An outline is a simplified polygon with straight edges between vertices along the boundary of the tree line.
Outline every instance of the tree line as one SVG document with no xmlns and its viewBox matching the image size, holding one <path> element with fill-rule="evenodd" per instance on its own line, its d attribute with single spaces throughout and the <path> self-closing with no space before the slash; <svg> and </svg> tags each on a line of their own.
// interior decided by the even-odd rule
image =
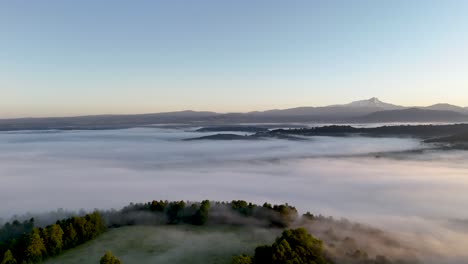
<svg viewBox="0 0 468 264">
<path fill-rule="evenodd" d="M 5 224 L 0 231 L 1 236 L 0 247 L 0 256 L 4 256 L 0 264 L 29 263 L 38 263 L 50 257 L 57 256 L 65 250 L 73 248 L 95 238 L 106 230 L 106 226 L 99 213 L 95 212 L 81 217 L 73 217 L 58 221 L 54 224 L 42 228 L 34 227 L 34 219 L 22 223 L 16 222 Z"/>
<path fill-rule="evenodd" d="M 160 200 L 155 200 L 147 203 L 130 204 L 119 211 L 114 211 L 102 212 L 103 217 L 110 227 L 147 224 L 151 225 L 176 224 L 204 225 L 208 223 L 218 224 L 241 225 L 245 224 L 245 220 L 256 221 L 257 224 L 263 224 L 268 227 L 286 227 L 298 217 L 297 209 L 287 204 L 277 205 L 272 205 L 266 202 L 262 205 L 258 205 L 241 200 L 234 200 L 230 202 L 211 202 L 207 200 L 197 203 L 178 201 L 172 202 Z M 232 219 L 237 219 L 237 222 Z"/>
</svg>

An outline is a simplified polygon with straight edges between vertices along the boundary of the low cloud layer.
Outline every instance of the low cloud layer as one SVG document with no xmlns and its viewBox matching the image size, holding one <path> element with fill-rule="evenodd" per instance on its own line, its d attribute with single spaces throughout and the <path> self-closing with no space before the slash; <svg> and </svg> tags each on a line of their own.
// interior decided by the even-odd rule
<svg viewBox="0 0 468 264">
<path fill-rule="evenodd" d="M 316 137 L 308 141 L 266 140 L 252 141 L 181 141 L 183 139 L 207 134 L 172 130 L 140 128 L 114 131 L 75 131 L 40 133 L 30 132 L 0 133 L 0 198 L 2 202 L 0 217 L 7 219 L 13 215 L 28 212 L 42 212 L 63 208 L 71 210 L 101 208 L 120 208 L 130 202 L 138 202 L 156 199 L 181 200 L 225 200 L 242 199 L 260 203 L 264 202 L 293 204 L 301 211 L 347 218 L 382 228 L 397 235 L 400 239 L 409 243 L 419 242 L 418 250 L 427 250 L 440 259 L 446 259 L 449 254 L 453 261 L 468 258 L 464 245 L 468 244 L 468 210 L 468 175 L 467 154 L 463 152 L 436 152 L 428 150 L 415 154 L 382 155 L 374 153 L 403 151 L 429 148 L 412 139 L 350 137 L 346 138 Z"/>
</svg>

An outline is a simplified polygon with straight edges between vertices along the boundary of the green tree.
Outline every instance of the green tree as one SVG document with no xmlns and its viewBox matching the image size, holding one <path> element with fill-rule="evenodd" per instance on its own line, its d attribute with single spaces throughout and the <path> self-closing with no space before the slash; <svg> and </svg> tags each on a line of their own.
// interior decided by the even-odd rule
<svg viewBox="0 0 468 264">
<path fill-rule="evenodd" d="M 75 246 L 77 244 L 78 240 L 77 233 L 74 228 L 72 223 L 65 223 L 64 234 L 63 238 L 64 242 L 64 247 L 67 248 L 71 248 Z"/>
<path fill-rule="evenodd" d="M 15 258 L 13 256 L 12 252 L 9 250 L 7 250 L 4 254 L 2 262 L 0 264 L 17 264 L 17 262 Z"/>
<path fill-rule="evenodd" d="M 54 224 L 50 226 L 48 226 L 45 230 L 45 241 L 47 252 L 52 256 L 58 255 L 62 250 L 63 246 L 63 238 L 64 232 L 60 226 L 61 225 Z"/>
<path fill-rule="evenodd" d="M 292 207 L 287 204 L 283 204 L 285 205 L 275 205 L 273 206 L 273 210 L 279 213 L 280 218 L 280 222 L 275 221 L 275 225 L 282 227 L 286 227 L 290 225 L 290 223 L 294 222 L 298 216 L 296 208 Z"/>
<path fill-rule="evenodd" d="M 323 254 L 323 242 L 313 237 L 303 228 L 288 230 L 284 231 L 282 235 L 272 246 L 272 257 L 273 263 L 294 263 L 317 264 L 323 264 L 327 263 Z"/>
<path fill-rule="evenodd" d="M 77 243 L 80 244 L 81 244 L 87 241 L 87 236 L 86 223 L 86 219 L 82 217 L 72 217 L 71 220 L 73 227 L 76 232 L 77 236 Z"/>
<path fill-rule="evenodd" d="M 153 200 L 150 205 L 150 209 L 151 211 L 164 212 L 165 209 L 167 205 L 167 202 L 163 201 L 162 200 L 158 202 L 159 201 Z"/>
<path fill-rule="evenodd" d="M 166 212 L 169 224 L 177 224 L 181 222 L 183 218 L 183 211 L 186 205 L 184 201 L 180 201 L 178 202 L 173 202 L 169 204 L 169 207 L 167 212 Z"/>
<path fill-rule="evenodd" d="M 110 251 L 108 251 L 101 257 L 100 262 L 100 264 L 121 264 L 121 261 L 114 256 L 112 254 Z"/>
<path fill-rule="evenodd" d="M 196 212 L 193 217 L 193 219 L 192 223 L 196 225 L 204 225 L 208 220 L 208 214 L 210 206 L 210 202 L 208 200 L 204 200 L 200 205 L 200 207 Z"/>
<path fill-rule="evenodd" d="M 298 229 L 286 230 L 282 233 L 282 236 L 276 239 L 272 246 L 261 246 L 256 248 L 253 263 L 258 264 L 326 264 L 331 263 L 325 259 L 323 249 L 323 242 L 309 235 L 303 227 Z"/>
<path fill-rule="evenodd" d="M 46 256 L 47 251 L 43 240 L 40 235 L 40 231 L 38 228 L 34 228 L 32 232 L 29 236 L 28 240 L 25 254 L 27 259 L 30 261 L 34 262 L 38 262 L 42 261 L 43 257 Z"/>
<path fill-rule="evenodd" d="M 104 223 L 99 213 L 98 212 L 94 212 L 94 213 L 86 215 L 85 217 L 85 221 L 86 221 L 84 226 L 85 228 L 85 241 L 91 240 L 95 238 L 100 234 L 104 232 L 106 228 Z"/>
<path fill-rule="evenodd" d="M 243 255 L 233 257 L 231 263 L 232 264 L 252 264 L 253 262 L 252 257 L 251 257 L 247 255 L 243 254 Z"/>
</svg>

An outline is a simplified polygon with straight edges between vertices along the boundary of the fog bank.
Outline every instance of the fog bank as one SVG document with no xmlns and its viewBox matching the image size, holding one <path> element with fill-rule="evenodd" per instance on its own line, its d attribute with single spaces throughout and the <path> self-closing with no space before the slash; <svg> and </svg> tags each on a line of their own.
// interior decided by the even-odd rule
<svg viewBox="0 0 468 264">
<path fill-rule="evenodd" d="M 443 152 L 431 151 L 429 146 L 412 139 L 347 137 L 343 138 L 315 137 L 306 141 L 269 140 L 249 141 L 182 141 L 182 139 L 200 136 L 208 134 L 153 128 L 140 128 L 124 130 L 92 131 L 64 131 L 0 133 L 0 218 L 9 219 L 13 214 L 36 213 L 64 208 L 70 210 L 101 208 L 120 208 L 130 202 L 141 202 L 155 199 L 180 200 L 201 200 L 205 199 L 225 201 L 241 199 L 259 203 L 291 203 L 301 211 L 347 218 L 385 229 L 411 244 L 417 241 L 433 254 L 445 260 L 449 254 L 456 264 L 468 256 L 464 246 L 468 244 L 468 212 L 466 208 L 468 201 L 468 155 L 464 152 Z M 413 149 L 425 150 L 414 154 L 404 152 Z"/>
</svg>

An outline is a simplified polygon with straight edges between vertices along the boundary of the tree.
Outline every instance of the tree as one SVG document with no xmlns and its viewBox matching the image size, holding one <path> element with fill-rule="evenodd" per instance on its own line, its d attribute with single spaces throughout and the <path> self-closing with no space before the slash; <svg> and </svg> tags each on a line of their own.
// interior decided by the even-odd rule
<svg viewBox="0 0 468 264">
<path fill-rule="evenodd" d="M 316 264 L 324 264 L 328 263 L 325 259 L 323 252 L 323 242 L 309 235 L 304 228 L 299 228 L 297 229 L 287 230 L 283 232 L 282 236 L 276 240 L 276 241 L 272 246 L 272 263 L 293 263 Z"/>
<path fill-rule="evenodd" d="M 247 255 L 243 254 L 243 255 L 233 257 L 231 263 L 232 264 L 252 264 L 253 262 L 252 257 L 251 257 Z"/>
<path fill-rule="evenodd" d="M 78 242 L 77 233 L 75 229 L 74 228 L 72 223 L 65 223 L 64 234 L 63 238 L 64 242 L 64 247 L 68 249 L 74 247 L 77 243 Z"/>
<path fill-rule="evenodd" d="M 42 261 L 43 257 L 46 256 L 47 251 L 43 240 L 40 235 L 40 231 L 38 228 L 34 228 L 32 232 L 29 236 L 29 237 L 25 254 L 28 260 L 32 261 L 33 262 L 38 262 Z"/>
<path fill-rule="evenodd" d="M 249 205 L 246 201 L 242 200 L 233 200 L 231 203 L 231 208 L 246 216 L 248 216 L 252 213 L 251 212 L 252 207 L 249 207 Z"/>
<path fill-rule="evenodd" d="M 180 201 L 178 202 L 173 202 L 169 204 L 169 207 L 167 213 L 168 223 L 171 224 L 177 224 L 181 222 L 183 218 L 183 211 L 186 205 L 184 201 Z"/>
<path fill-rule="evenodd" d="M 30 233 L 32 230 L 34 226 L 34 218 L 29 219 L 31 220 L 27 220 L 23 222 L 22 223 L 17 220 L 15 220 L 11 223 L 7 223 L 2 227 L 0 229 L 0 242 L 8 243 L 12 240 L 19 238 L 21 235 Z"/>
<path fill-rule="evenodd" d="M 208 213 L 210 205 L 210 203 L 208 200 L 204 200 L 201 204 L 199 209 L 196 212 L 193 217 L 192 223 L 196 225 L 204 225 L 208 220 Z"/>
<path fill-rule="evenodd" d="M 64 232 L 60 226 L 61 225 L 54 224 L 50 226 L 48 226 L 45 230 L 45 235 L 46 233 L 45 239 L 47 252 L 52 256 L 58 255 L 62 250 L 63 246 L 63 238 Z"/>
<path fill-rule="evenodd" d="M 13 256 L 12 252 L 9 250 L 7 250 L 4 255 L 3 258 L 2 262 L 0 264 L 17 264 L 17 262 L 15 258 Z"/>
<path fill-rule="evenodd" d="M 104 232 L 106 228 L 104 223 L 99 213 L 98 212 L 94 212 L 94 213 L 86 215 L 84 219 L 85 219 L 85 226 L 84 224 L 85 230 L 85 238 L 84 236 L 85 241 L 91 240 L 95 238 L 100 234 Z"/>
<path fill-rule="evenodd" d="M 283 205 L 275 205 L 273 206 L 273 210 L 279 213 L 280 217 L 280 221 L 278 222 L 274 222 L 274 224 L 279 226 L 281 227 L 285 227 L 289 226 L 289 224 L 295 221 L 298 215 L 297 212 L 296 208 L 288 205 L 289 204 L 285 204 Z"/>
<path fill-rule="evenodd" d="M 299 228 L 297 229 L 285 230 L 279 238 L 270 246 L 266 245 L 257 247 L 255 250 L 255 254 L 253 258 L 245 255 L 238 256 L 233 258 L 231 264 L 248 264 L 252 263 L 257 264 L 329 264 L 331 262 L 325 258 L 323 250 L 323 242 L 308 234 L 304 228 Z"/>
<path fill-rule="evenodd" d="M 71 220 L 73 227 L 76 232 L 77 236 L 77 243 L 80 244 L 81 244 L 87 241 L 87 240 L 86 219 L 82 217 L 72 217 Z"/>
<path fill-rule="evenodd" d="M 162 201 L 162 200 L 158 202 L 159 201 L 153 200 L 150 205 L 150 209 L 151 211 L 164 212 L 165 208 L 166 208 L 167 202 Z"/>
<path fill-rule="evenodd" d="M 260 246 L 255 249 L 254 262 L 255 263 L 261 264 L 264 263 L 271 263 L 272 261 L 272 247 L 267 245 L 263 245 L 265 246 Z"/>
<path fill-rule="evenodd" d="M 110 251 L 108 251 L 101 257 L 100 262 L 100 264 L 121 264 L 121 261 L 114 256 L 112 254 Z"/>
</svg>

